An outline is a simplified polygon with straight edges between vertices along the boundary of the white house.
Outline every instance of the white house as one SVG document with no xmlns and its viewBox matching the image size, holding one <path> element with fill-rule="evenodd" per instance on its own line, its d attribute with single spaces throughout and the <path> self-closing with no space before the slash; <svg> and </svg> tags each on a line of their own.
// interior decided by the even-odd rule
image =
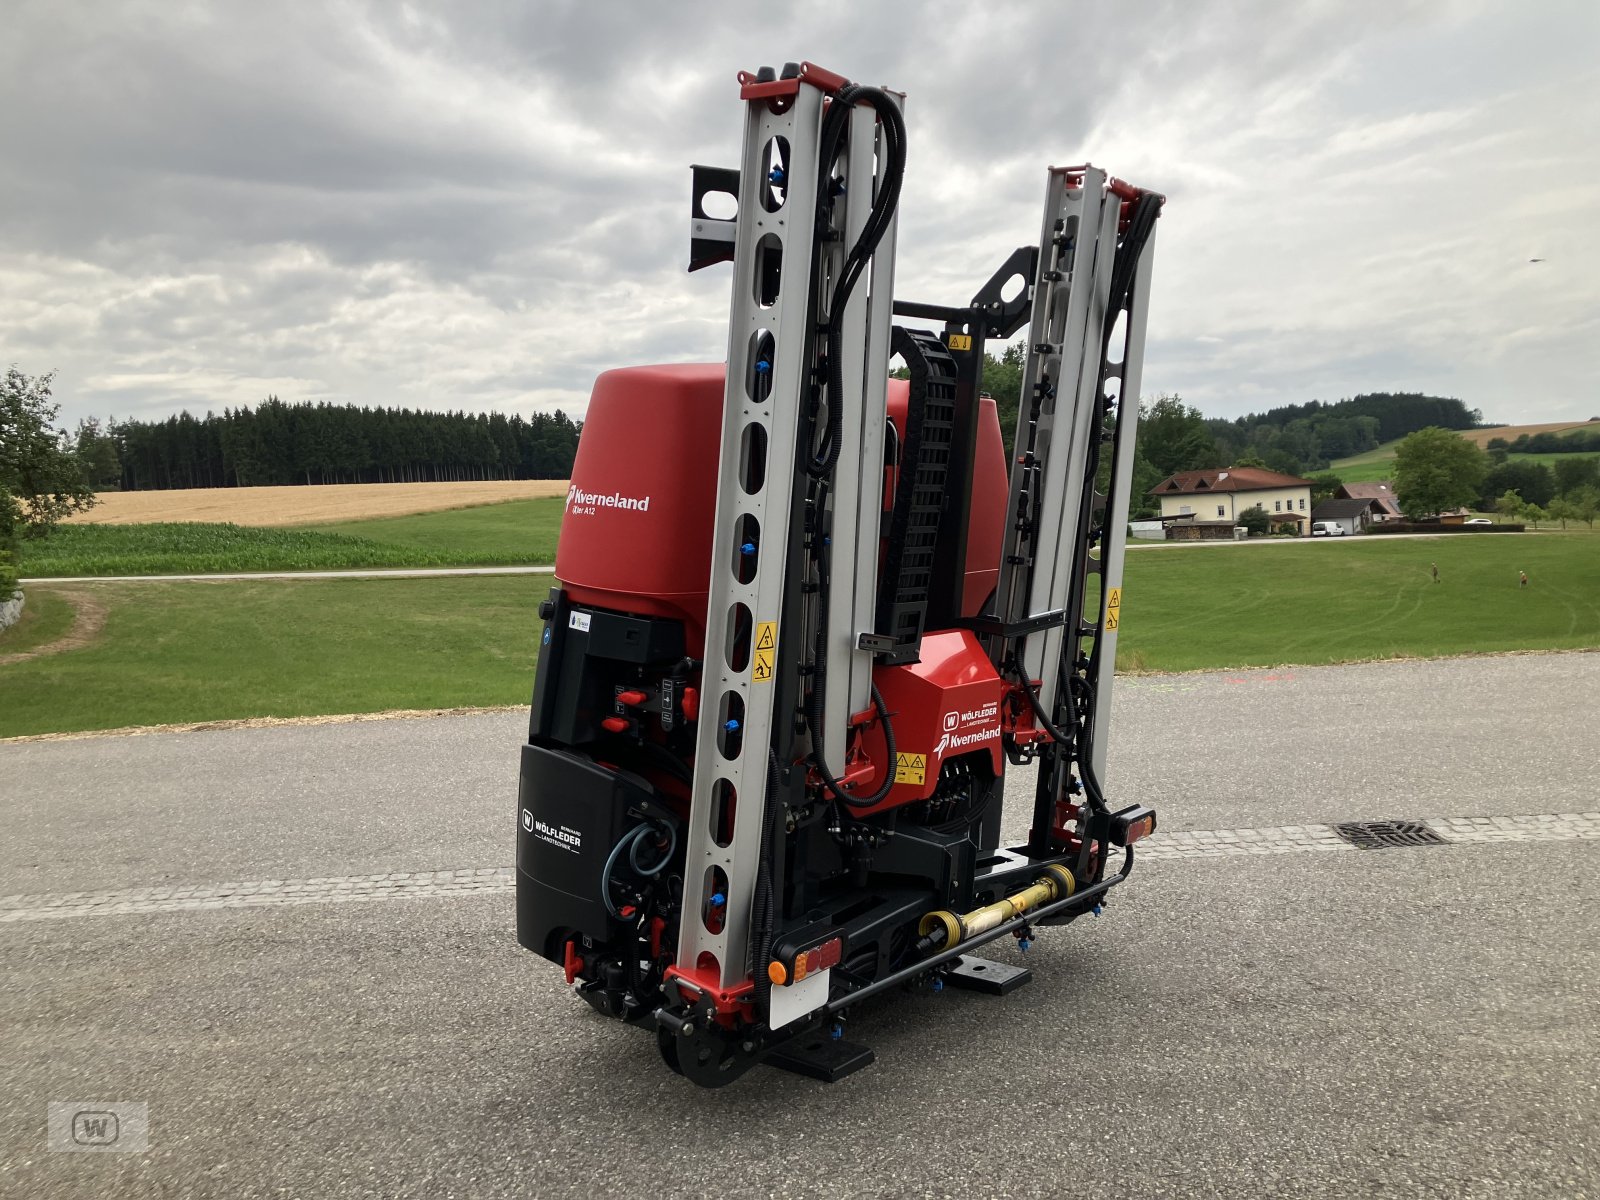
<svg viewBox="0 0 1600 1200">
<path fill-rule="evenodd" d="M 1149 492 L 1160 501 L 1162 519 L 1166 523 L 1233 527 L 1245 511 L 1259 506 L 1266 512 L 1271 527 L 1292 527 L 1301 537 L 1309 533 L 1311 484 L 1308 480 L 1259 468 L 1237 467 L 1180 472 L 1168 477 Z"/>
</svg>

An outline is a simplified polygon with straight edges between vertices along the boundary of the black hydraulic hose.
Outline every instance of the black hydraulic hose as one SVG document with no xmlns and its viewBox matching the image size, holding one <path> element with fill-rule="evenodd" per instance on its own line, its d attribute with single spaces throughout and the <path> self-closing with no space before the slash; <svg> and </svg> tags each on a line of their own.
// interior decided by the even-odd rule
<svg viewBox="0 0 1600 1200">
<path fill-rule="evenodd" d="M 843 395 L 844 388 L 842 343 L 844 313 L 856 284 L 889 227 L 898 205 L 906 161 L 905 126 L 897 103 L 881 89 L 848 84 L 831 101 L 820 137 L 817 206 L 818 229 L 813 251 L 812 280 L 817 281 L 833 185 L 831 165 L 856 104 L 868 103 L 876 110 L 884 133 L 884 160 L 879 189 L 862 230 L 847 257 L 831 299 L 826 333 L 827 397 L 827 428 L 821 450 L 811 455 L 806 471 L 819 481 L 814 507 L 818 516 L 813 553 L 818 572 L 817 631 L 810 695 L 806 713 L 813 740 L 812 759 L 827 790 L 848 807 L 865 809 L 882 801 L 894 783 L 895 739 L 887 709 L 875 686 L 872 691 L 874 706 L 883 725 L 886 745 L 885 777 L 872 797 L 852 797 L 827 765 L 822 748 L 827 660 L 828 605 L 831 586 L 830 554 L 821 519 L 826 507 L 827 487 L 837 463 L 842 443 Z"/>
<path fill-rule="evenodd" d="M 821 530 L 814 532 L 817 540 L 816 560 L 819 572 L 817 599 L 817 627 L 811 688 L 806 710 L 806 718 L 813 740 L 811 759 L 828 791 L 849 808 L 868 808 L 882 801 L 893 786 L 897 751 L 893 726 L 881 694 L 875 684 L 870 688 L 873 704 L 884 731 L 885 743 L 884 776 L 878 788 L 871 796 L 857 797 L 846 791 L 826 762 L 822 741 L 825 724 L 825 698 L 827 678 L 827 638 L 830 595 L 829 566 L 830 550 L 824 545 Z"/>
<path fill-rule="evenodd" d="M 1081 720 L 1083 743 L 1078 761 L 1086 789 L 1093 800 L 1105 808 L 1104 792 L 1092 762 L 1092 744 L 1094 725 L 1093 707 L 1095 690 L 1089 682 L 1074 673 L 1067 674 L 1069 688 L 1080 688 L 1085 694 L 1083 698 L 1083 716 Z"/>
<path fill-rule="evenodd" d="M 1013 652 L 1012 665 L 1036 719 L 1042 727 L 1058 745 L 1065 746 L 1073 740 L 1071 735 L 1064 732 L 1056 727 L 1044 709 L 1037 693 L 1034 689 L 1023 662 L 1026 638 L 1018 637 Z"/>
<path fill-rule="evenodd" d="M 1163 198 L 1155 193 L 1143 193 L 1135 202 L 1127 231 L 1114 261 L 1103 335 L 1103 348 L 1107 348 L 1117 320 L 1128 301 L 1139 260 L 1163 204 Z"/>
<path fill-rule="evenodd" d="M 779 788 L 779 775 L 776 753 L 769 749 L 768 773 L 761 828 L 761 841 L 755 888 L 752 923 L 755 938 L 752 965 L 755 993 L 759 1009 L 767 1009 L 770 999 L 771 981 L 767 973 L 776 921 L 776 906 L 773 888 L 773 839 L 777 826 L 775 809 Z"/>
<path fill-rule="evenodd" d="M 844 388 L 842 344 L 844 312 L 860 277 L 886 232 L 899 203 L 906 158 L 905 126 L 898 106 L 886 92 L 877 88 L 847 85 L 832 100 L 821 133 L 817 201 L 818 230 L 813 253 L 812 279 L 816 280 L 833 183 L 831 163 L 846 131 L 849 117 L 857 103 L 868 103 L 876 110 L 883 128 L 885 160 L 879 189 L 863 228 L 845 262 L 832 297 L 826 329 L 826 350 L 828 411 L 826 433 L 820 450 L 814 453 L 806 468 L 815 478 L 832 475 L 842 444 L 842 396 Z"/>
</svg>

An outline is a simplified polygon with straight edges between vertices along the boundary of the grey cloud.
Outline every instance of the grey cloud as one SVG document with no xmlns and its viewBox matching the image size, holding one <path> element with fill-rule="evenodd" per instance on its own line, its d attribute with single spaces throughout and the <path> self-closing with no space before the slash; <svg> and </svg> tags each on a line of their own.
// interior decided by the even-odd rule
<svg viewBox="0 0 1600 1200">
<path fill-rule="evenodd" d="M 683 276 L 689 162 L 735 162 L 741 121 L 734 71 L 801 56 L 907 92 L 911 147 L 897 272 L 900 295 L 963 301 L 1013 246 L 1033 240 L 1045 165 L 1088 157 L 1170 195 L 1160 239 L 1145 388 L 1181 392 L 1217 415 L 1388 386 L 1453 392 L 1503 419 L 1589 415 L 1600 246 L 1586 216 L 1600 192 L 1600 170 L 1583 131 L 1600 125 L 1594 55 L 1600 32 L 1592 6 L 1544 5 L 1535 17 L 1470 3 L 1154 3 L 783 6 L 564 3 L 257 5 L 77 4 L 23 3 L 0 44 L 0 152 L 13 167 L 0 200 L 0 359 L 33 371 L 56 367 L 68 413 L 153 413 L 250 402 L 272 389 L 285 398 L 575 411 L 599 370 L 626 362 L 722 357 L 727 272 Z M 1543 283 L 1513 270 L 1529 242 L 1552 257 Z"/>
</svg>

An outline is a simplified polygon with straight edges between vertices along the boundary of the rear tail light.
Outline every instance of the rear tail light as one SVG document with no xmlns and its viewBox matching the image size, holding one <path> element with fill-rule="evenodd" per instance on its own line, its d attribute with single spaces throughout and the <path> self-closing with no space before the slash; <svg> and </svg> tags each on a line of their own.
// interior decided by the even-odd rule
<svg viewBox="0 0 1600 1200">
<path fill-rule="evenodd" d="M 1110 815 L 1110 839 L 1113 844 L 1125 847 L 1154 833 L 1157 827 L 1156 811 L 1144 806 L 1134 805 Z"/>
</svg>

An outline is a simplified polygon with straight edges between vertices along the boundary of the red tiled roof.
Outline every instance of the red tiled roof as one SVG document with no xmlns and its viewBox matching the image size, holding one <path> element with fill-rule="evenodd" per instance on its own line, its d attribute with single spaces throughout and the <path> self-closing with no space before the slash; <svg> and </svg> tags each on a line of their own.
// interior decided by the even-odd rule
<svg viewBox="0 0 1600 1200">
<path fill-rule="evenodd" d="M 1398 514 L 1399 510 L 1392 484 L 1386 481 L 1375 481 L 1343 484 L 1337 489 L 1335 495 L 1346 499 L 1369 499 L 1378 501 L 1386 512 Z"/>
<path fill-rule="evenodd" d="M 1149 495 L 1185 495 L 1270 490 L 1311 485 L 1309 480 L 1258 468 L 1236 467 L 1179 472 L 1167 478 L 1150 491 Z"/>
</svg>

